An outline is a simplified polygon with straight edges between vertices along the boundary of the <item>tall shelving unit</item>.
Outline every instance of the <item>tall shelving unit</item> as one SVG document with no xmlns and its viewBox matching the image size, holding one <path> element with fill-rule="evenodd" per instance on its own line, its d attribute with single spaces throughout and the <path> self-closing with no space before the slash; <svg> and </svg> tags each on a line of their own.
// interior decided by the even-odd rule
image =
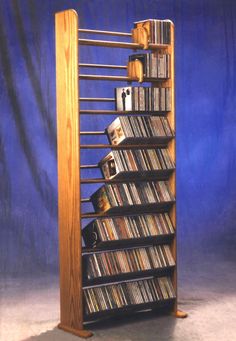
<svg viewBox="0 0 236 341">
<path fill-rule="evenodd" d="M 82 145 L 79 140 L 81 135 L 96 135 L 96 132 L 80 132 L 80 115 L 126 115 L 128 112 L 118 112 L 114 110 L 80 110 L 80 101 L 100 102 L 115 101 L 108 98 L 80 98 L 79 85 L 79 79 L 89 80 L 120 81 L 129 82 L 133 80 L 126 76 L 87 75 L 81 74 L 79 69 L 85 67 L 95 68 L 126 69 L 127 66 L 79 63 L 79 45 L 100 46 L 138 50 L 143 48 L 141 44 L 130 42 L 120 42 L 86 39 L 80 39 L 80 33 L 97 34 L 112 36 L 131 37 L 131 33 L 100 31 L 79 28 L 78 14 L 73 10 L 67 10 L 55 14 L 56 52 L 56 74 L 57 126 L 58 154 L 58 198 L 59 232 L 60 274 L 60 306 L 61 314 L 59 328 L 85 338 L 91 336 L 91 332 L 84 329 L 83 284 L 82 255 L 84 251 L 90 252 L 82 248 L 81 227 L 81 219 L 101 217 L 107 214 L 99 213 L 83 213 L 81 209 L 82 203 L 89 199 L 82 199 L 80 188 L 81 184 L 112 182 L 117 180 L 93 179 L 81 179 L 80 170 L 90 166 L 80 165 L 80 149 L 106 148 L 119 149 L 123 146 L 112 146 L 108 144 Z M 174 27 L 171 23 L 171 45 L 149 45 L 149 50 L 163 50 L 171 55 L 171 77 L 162 82 L 163 87 L 171 87 L 172 101 L 171 111 L 166 113 L 172 130 L 175 131 L 174 74 Z M 168 149 L 172 159 L 176 161 L 175 146 L 175 138 L 168 143 Z M 174 171 L 169 178 L 169 182 L 172 193 L 176 195 L 176 177 Z M 177 309 L 177 297 L 170 311 L 177 317 L 184 317 L 187 315 Z M 174 203 L 170 208 L 169 213 L 174 227 L 176 227 L 176 208 Z M 172 282 L 177 295 L 177 271 L 176 266 L 171 273 Z M 176 262 L 176 234 L 170 243 L 173 257 Z M 160 84 L 153 82 L 152 86 Z M 152 147 L 150 145 L 141 147 Z M 151 304 L 150 309 L 155 305 Z M 91 169 L 95 165 L 90 165 Z M 135 148 L 134 144 L 131 148 Z"/>
</svg>

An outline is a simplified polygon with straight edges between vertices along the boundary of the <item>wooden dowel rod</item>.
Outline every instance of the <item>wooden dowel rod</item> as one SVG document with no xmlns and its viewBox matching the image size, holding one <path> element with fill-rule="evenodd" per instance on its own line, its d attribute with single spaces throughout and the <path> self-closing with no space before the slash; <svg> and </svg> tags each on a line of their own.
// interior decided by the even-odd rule
<svg viewBox="0 0 236 341">
<path fill-rule="evenodd" d="M 87 203 L 91 201 L 91 199 L 89 198 L 83 198 L 82 200 L 81 198 L 81 203 Z"/>
<path fill-rule="evenodd" d="M 100 30 L 86 29 L 79 29 L 80 34 L 81 33 L 98 34 L 106 35 L 117 36 L 130 37 L 133 35 L 130 33 L 123 32 L 107 31 Z"/>
<path fill-rule="evenodd" d="M 83 67 L 96 68 L 100 68 L 117 69 L 127 69 L 127 66 L 125 65 L 117 65 L 101 64 L 93 64 L 83 63 L 79 63 L 79 67 Z"/>
<path fill-rule="evenodd" d="M 96 75 L 84 74 L 80 74 L 79 77 L 80 79 L 87 80 L 102 80 L 117 81 L 136 82 L 138 82 L 138 78 L 133 78 L 125 76 L 121 76 L 117 75 L 118 76 L 110 75 Z M 161 82 L 166 81 L 166 79 L 150 78 L 144 78 L 143 82 Z"/>
<path fill-rule="evenodd" d="M 130 144 L 125 145 L 123 144 L 119 145 L 101 144 L 97 144 L 81 145 L 81 149 L 108 149 L 106 148 L 113 149 L 134 149 L 147 148 L 151 149 L 152 148 L 156 148 L 160 146 L 160 145 L 164 145 L 172 138 L 165 138 L 165 141 L 163 138 L 159 143 L 145 144 Z"/>
<path fill-rule="evenodd" d="M 79 79 L 84 80 L 100 80 L 117 81 L 123 81 L 130 82 L 133 80 L 129 77 L 125 76 L 118 76 L 100 75 L 92 75 L 80 74 L 79 77 Z"/>
<path fill-rule="evenodd" d="M 80 45 L 99 46 L 105 47 L 120 48 L 134 49 L 138 49 L 143 48 L 138 44 L 137 43 L 123 42 L 108 41 L 102 40 L 84 39 L 79 39 L 79 43 Z"/>
<path fill-rule="evenodd" d="M 80 99 L 80 101 L 97 102 L 114 102 L 115 100 L 115 98 L 92 98 L 80 97 L 79 101 Z"/>
<path fill-rule="evenodd" d="M 80 134 L 80 135 L 84 136 L 82 135 L 105 135 L 106 134 L 105 131 L 81 131 Z"/>
<path fill-rule="evenodd" d="M 100 167 L 96 164 L 92 165 L 80 165 L 80 169 L 93 169 L 98 168 Z"/>
<path fill-rule="evenodd" d="M 135 43 L 122 42 L 108 41 L 101 40 L 83 39 L 79 39 L 79 44 L 81 45 L 98 46 L 107 47 L 118 48 L 137 49 L 143 49 L 143 45 L 142 45 Z M 149 44 L 149 46 L 148 48 L 152 50 L 157 49 L 164 49 L 168 48 L 169 45 L 165 44 Z"/>
</svg>

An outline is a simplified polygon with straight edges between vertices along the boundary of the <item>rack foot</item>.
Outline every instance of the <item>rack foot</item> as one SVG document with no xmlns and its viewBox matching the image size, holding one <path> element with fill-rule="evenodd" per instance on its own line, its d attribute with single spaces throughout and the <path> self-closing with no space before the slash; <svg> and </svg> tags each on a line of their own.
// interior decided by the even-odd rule
<svg viewBox="0 0 236 341">
<path fill-rule="evenodd" d="M 177 310 L 174 314 L 175 317 L 178 318 L 185 318 L 189 315 L 185 312 L 180 310 Z"/>
<path fill-rule="evenodd" d="M 65 326 L 60 323 L 59 325 L 58 323 L 58 328 L 75 335 L 83 338 L 88 338 L 94 335 L 93 334 L 91 331 L 89 331 L 84 329 L 80 329 L 80 330 L 75 329 Z"/>
</svg>

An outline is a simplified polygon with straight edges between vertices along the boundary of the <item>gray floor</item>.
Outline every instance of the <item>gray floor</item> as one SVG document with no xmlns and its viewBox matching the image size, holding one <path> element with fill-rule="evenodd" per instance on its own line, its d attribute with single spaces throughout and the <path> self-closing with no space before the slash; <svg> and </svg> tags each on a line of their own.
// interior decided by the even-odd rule
<svg viewBox="0 0 236 341">
<path fill-rule="evenodd" d="M 206 260 L 199 261 L 195 263 L 180 265 L 179 274 L 179 308 L 188 312 L 190 316 L 186 319 L 176 319 L 170 316 L 158 317 L 150 313 L 135 317 L 125 317 L 121 320 L 107 321 L 92 327 L 94 334 L 92 341 L 149 341 L 158 340 L 163 341 L 167 340 L 176 341 L 232 341 L 236 340 L 236 279 L 235 262 L 208 256 Z M 57 277 L 41 276 L 40 278 L 2 279 L 0 283 L 0 341 L 21 341 L 25 340 L 36 341 L 71 341 L 80 339 L 55 328 L 59 318 L 59 293 Z"/>
</svg>

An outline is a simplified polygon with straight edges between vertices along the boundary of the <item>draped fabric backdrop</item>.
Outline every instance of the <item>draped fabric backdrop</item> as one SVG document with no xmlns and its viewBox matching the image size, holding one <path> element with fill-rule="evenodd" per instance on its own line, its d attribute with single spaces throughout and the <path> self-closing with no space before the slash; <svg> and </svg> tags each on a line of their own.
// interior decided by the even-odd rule
<svg viewBox="0 0 236 341">
<path fill-rule="evenodd" d="M 169 18 L 174 21 L 176 32 L 176 96 L 177 138 L 177 206 L 179 255 L 190 262 L 194 255 L 207 254 L 214 251 L 221 257 L 231 257 L 235 247 L 236 161 L 235 157 L 236 141 L 235 83 L 236 33 L 236 2 L 228 0 L 145 0 L 92 0 L 50 0 L 46 1 L 26 0 L 1 0 L 0 5 L 0 98 L 1 108 L 0 133 L 0 271 L 9 274 L 21 274 L 30 272 L 57 271 L 58 265 L 57 194 L 55 75 L 55 65 L 54 12 L 72 8 L 79 12 L 81 27 L 129 32 L 134 21 L 149 18 Z M 112 50 L 104 48 L 81 47 L 80 62 L 89 62 L 125 64 L 130 51 Z M 81 83 L 81 96 L 113 97 L 114 86 L 122 86 L 122 83 L 105 83 L 85 81 Z M 82 123 L 82 129 L 100 129 L 111 122 L 111 118 L 99 116 L 92 121 L 89 116 Z M 83 161 L 99 160 L 107 151 L 81 154 Z M 83 196 L 87 197 L 100 185 L 83 187 Z M 101 104 L 100 108 L 113 108 L 110 104 Z"/>
</svg>

